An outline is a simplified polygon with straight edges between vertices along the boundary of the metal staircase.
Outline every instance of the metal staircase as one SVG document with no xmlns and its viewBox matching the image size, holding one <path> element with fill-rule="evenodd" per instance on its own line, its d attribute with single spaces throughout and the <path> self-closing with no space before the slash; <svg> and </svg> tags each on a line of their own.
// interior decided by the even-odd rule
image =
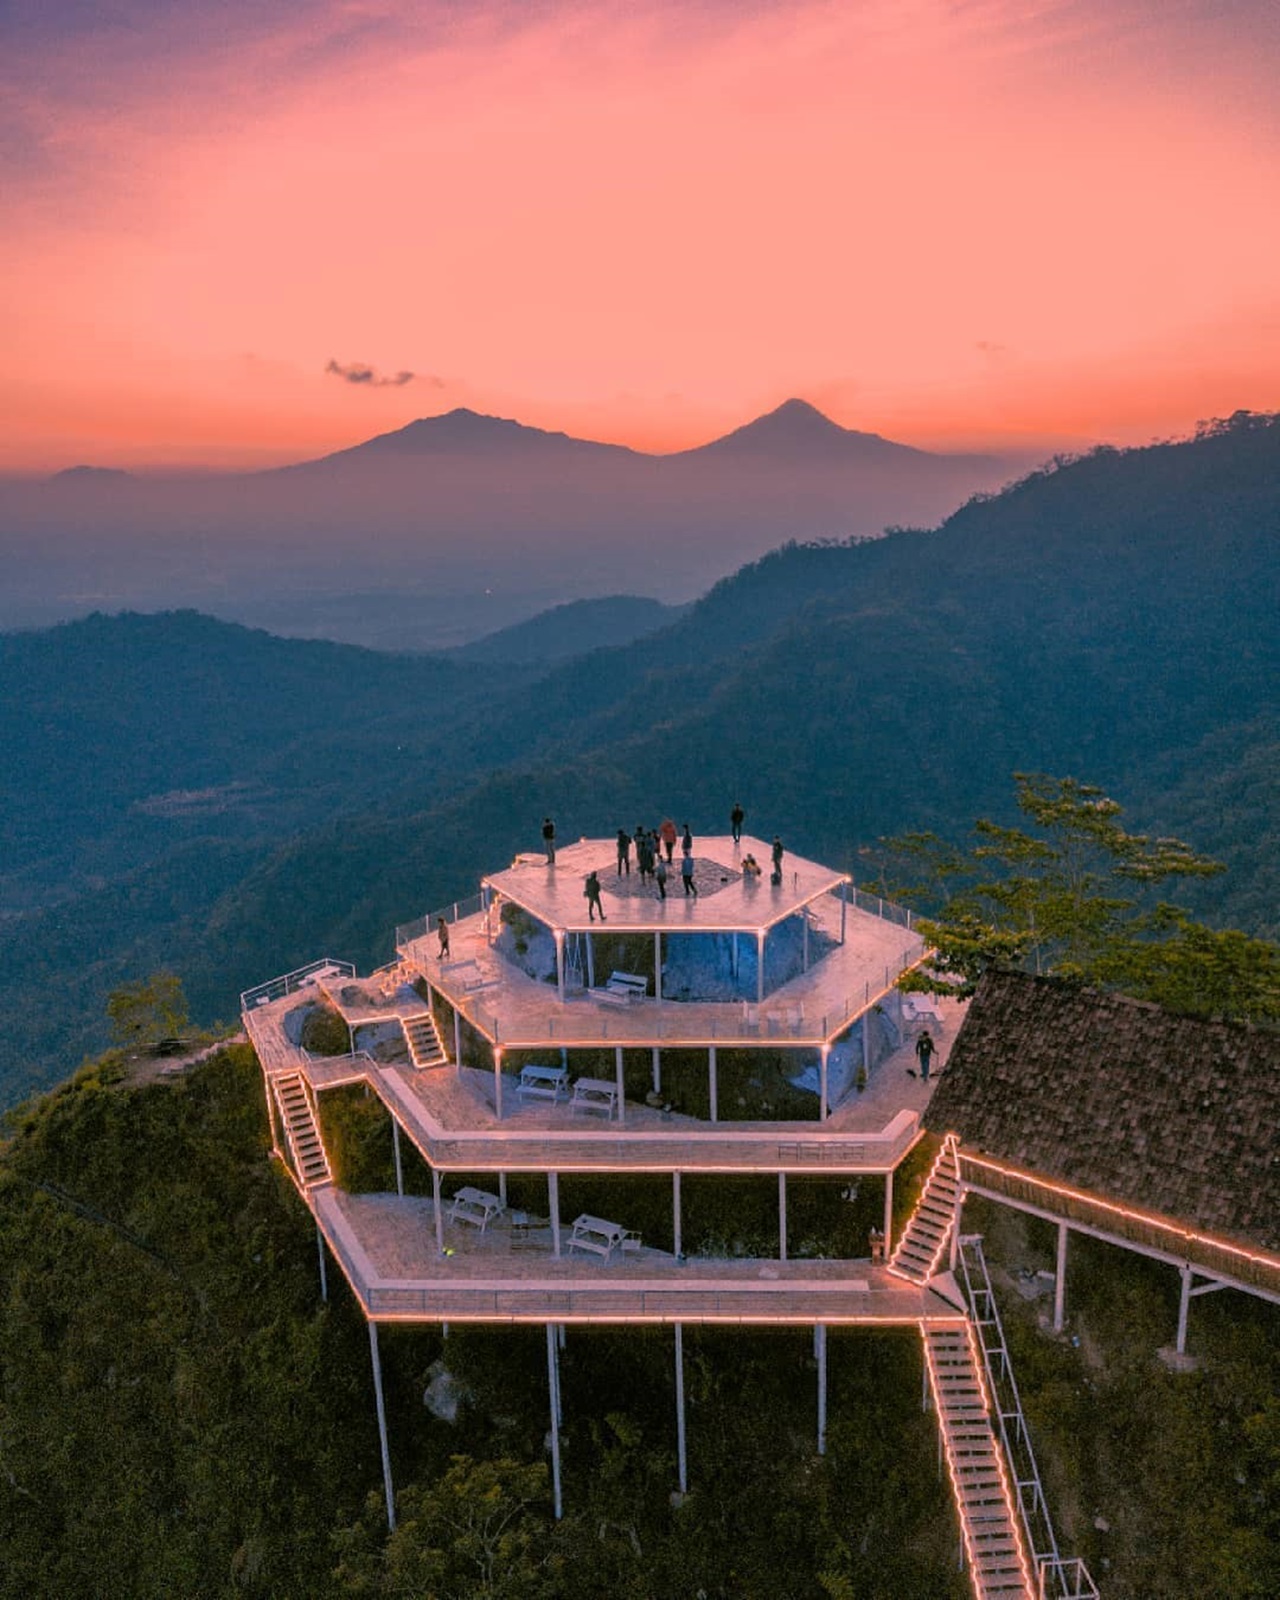
<svg viewBox="0 0 1280 1600">
<path fill-rule="evenodd" d="M 944 1139 L 906 1229 L 889 1262 L 889 1271 L 896 1276 L 917 1285 L 925 1285 L 937 1272 L 955 1222 L 959 1183 L 956 1136 L 949 1133 Z"/>
<path fill-rule="evenodd" d="M 993 1427 L 973 1329 L 969 1323 L 925 1324 L 923 1335 L 927 1374 L 960 1523 L 964 1551 L 976 1600 L 1039 1600 L 1009 1482 Z"/>
<path fill-rule="evenodd" d="M 311 1094 L 301 1072 L 295 1070 L 270 1074 L 269 1081 L 280 1110 L 294 1170 L 302 1187 L 308 1189 L 332 1181 L 332 1173 L 324 1146 Z"/>
<path fill-rule="evenodd" d="M 401 1019 L 401 1024 L 414 1067 L 420 1070 L 438 1066 L 446 1063 L 448 1058 L 431 1013 L 426 1011 Z"/>
<path fill-rule="evenodd" d="M 1098 1600 L 1097 1589 L 1082 1561 L 1062 1558 L 1049 1513 L 979 1235 L 961 1235 L 957 1259 L 994 1406 L 1005 1459 L 1009 1466 L 1014 1494 L 1039 1582 L 1038 1600 Z"/>
</svg>

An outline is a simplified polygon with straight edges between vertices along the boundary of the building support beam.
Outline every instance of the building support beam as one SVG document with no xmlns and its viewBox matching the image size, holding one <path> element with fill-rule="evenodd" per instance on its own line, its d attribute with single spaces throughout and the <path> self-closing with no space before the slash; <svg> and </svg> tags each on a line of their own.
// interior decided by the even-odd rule
<svg viewBox="0 0 1280 1600">
<path fill-rule="evenodd" d="M 507 1192 L 507 1175 L 505 1171 L 498 1174 L 498 1188 L 499 1198 L 504 1208 L 507 1206 L 508 1197 Z"/>
<path fill-rule="evenodd" d="M 562 929 L 555 929 L 554 934 L 556 961 L 557 989 L 559 1001 L 563 1004 L 566 998 L 564 947 L 565 936 Z"/>
<path fill-rule="evenodd" d="M 563 1515 L 559 1431 L 560 1421 L 559 1375 L 556 1330 L 554 1323 L 546 1323 L 546 1329 L 552 1470 L 554 1515 L 558 1521 Z"/>
<path fill-rule="evenodd" d="M 827 1329 L 825 1324 L 816 1324 L 815 1329 L 815 1352 L 817 1363 L 817 1452 L 819 1456 L 826 1454 L 827 1405 Z"/>
<path fill-rule="evenodd" d="M 786 1175 L 783 1171 L 778 1173 L 779 1244 L 780 1252 L 779 1259 L 783 1261 L 787 1260 L 787 1204 Z"/>
<path fill-rule="evenodd" d="M 660 931 L 654 931 L 654 973 L 655 997 L 658 1002 L 663 1000 L 662 983 L 662 936 Z"/>
<path fill-rule="evenodd" d="M 673 1205 L 673 1252 L 678 1260 L 682 1258 L 682 1215 L 681 1172 L 677 1170 L 672 1173 Z"/>
<path fill-rule="evenodd" d="M 494 1085 L 495 1095 L 494 1106 L 496 1119 L 501 1121 L 503 1117 L 503 1097 L 502 1072 L 503 1048 L 494 1044 L 493 1050 L 494 1072 Z"/>
<path fill-rule="evenodd" d="M 764 969 L 766 934 L 763 929 L 757 932 L 757 1003 L 763 1002 L 765 984 Z"/>
<path fill-rule="evenodd" d="M 594 949 L 594 939 L 591 932 L 586 932 L 585 937 L 586 971 L 587 987 L 591 989 L 595 987 Z"/>
<path fill-rule="evenodd" d="M 384 1397 L 376 1321 L 369 1321 L 369 1332 L 384 1485 L 389 1529 L 394 1532 L 396 1525 L 394 1494 L 389 1453 Z"/>
<path fill-rule="evenodd" d="M 1192 1268 L 1185 1264 L 1180 1268 L 1181 1288 L 1175 1349 L 1178 1355 L 1185 1355 L 1188 1317 L 1192 1278 Z"/>
<path fill-rule="evenodd" d="M 848 882 L 841 882 L 841 909 L 840 932 L 840 944 L 843 945 L 846 941 L 848 894 Z"/>
<path fill-rule="evenodd" d="M 443 1255 L 445 1250 L 444 1235 L 444 1219 L 442 1193 L 442 1179 L 439 1169 L 432 1167 L 433 1207 L 437 1246 L 439 1254 Z"/>
<path fill-rule="evenodd" d="M 316 1227 L 319 1270 L 320 1291 L 322 1301 L 328 1303 L 327 1268 L 323 1234 L 318 1221 Z"/>
<path fill-rule="evenodd" d="M 651 1052 L 652 1083 L 654 1095 L 661 1095 L 661 1051 L 659 1046 L 653 1046 Z"/>
<path fill-rule="evenodd" d="M 831 1047 L 829 1043 L 825 1043 L 821 1046 L 820 1055 L 820 1092 L 819 1103 L 820 1121 L 827 1120 L 829 1113 L 829 1079 L 828 1075 L 830 1051 Z"/>
<path fill-rule="evenodd" d="M 561 1254 L 561 1230 L 558 1173 L 551 1170 L 547 1175 L 548 1191 L 548 1204 L 552 1231 L 553 1255 L 558 1258 Z"/>
<path fill-rule="evenodd" d="M 459 1071 L 462 1066 L 462 1050 L 461 1015 L 457 1006 L 453 1006 L 453 1019 L 455 1066 Z"/>
<path fill-rule="evenodd" d="M 402 1159 L 399 1124 L 393 1115 L 392 1119 L 393 1151 L 397 1191 L 401 1197 L 404 1193 Z"/>
<path fill-rule="evenodd" d="M 677 1443 L 678 1487 L 681 1494 L 687 1493 L 688 1484 L 686 1434 L 683 1341 L 683 1323 L 675 1322 L 675 1376 L 677 1423 Z"/>
<path fill-rule="evenodd" d="M 885 1262 L 893 1253 L 893 1174 L 885 1172 Z"/>
<path fill-rule="evenodd" d="M 717 1046 L 711 1045 L 708 1050 L 709 1088 L 710 1120 L 715 1123 L 718 1119 L 717 1051 Z"/>
<path fill-rule="evenodd" d="M 620 1045 L 615 1047 L 615 1078 L 618 1107 L 618 1127 L 625 1127 L 625 1088 L 624 1055 L 624 1048 Z"/>
<path fill-rule="evenodd" d="M 1066 1275 L 1069 1229 L 1066 1222 L 1060 1222 L 1058 1228 L 1053 1320 L 1053 1331 L 1061 1334 L 1064 1324 Z"/>
</svg>

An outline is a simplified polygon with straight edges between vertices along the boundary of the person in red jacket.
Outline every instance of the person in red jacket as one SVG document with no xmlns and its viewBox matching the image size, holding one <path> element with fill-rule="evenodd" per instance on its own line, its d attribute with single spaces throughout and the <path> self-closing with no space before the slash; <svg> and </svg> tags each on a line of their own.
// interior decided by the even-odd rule
<svg viewBox="0 0 1280 1600">
<path fill-rule="evenodd" d="M 669 818 L 664 820 L 660 826 L 659 834 L 669 865 L 673 860 L 674 849 L 679 836 L 674 822 Z"/>
</svg>

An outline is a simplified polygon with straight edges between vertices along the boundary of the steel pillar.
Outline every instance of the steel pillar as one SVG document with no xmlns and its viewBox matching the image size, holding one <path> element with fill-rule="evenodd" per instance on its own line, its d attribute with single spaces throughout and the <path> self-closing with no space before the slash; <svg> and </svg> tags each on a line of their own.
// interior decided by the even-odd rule
<svg viewBox="0 0 1280 1600">
<path fill-rule="evenodd" d="M 1054 1299 L 1053 1331 L 1060 1334 L 1064 1325 L 1065 1297 L 1067 1258 L 1069 1228 L 1065 1222 L 1060 1222 L 1058 1228 L 1056 1269 Z"/>
<path fill-rule="evenodd" d="M 826 1454 L 827 1400 L 827 1329 L 825 1324 L 818 1324 L 815 1328 L 815 1349 L 817 1364 L 818 1399 L 817 1452 L 820 1456 Z"/>
<path fill-rule="evenodd" d="M 662 938 L 660 930 L 654 932 L 654 945 L 655 997 L 657 1001 L 661 1002 L 663 997 L 662 990 Z"/>
<path fill-rule="evenodd" d="M 392 1116 L 393 1150 L 397 1193 L 403 1197 L 404 1190 L 400 1136 L 398 1120 Z"/>
<path fill-rule="evenodd" d="M 564 943 L 564 931 L 557 928 L 554 933 L 556 960 L 557 987 L 559 1000 L 563 1004 L 566 998 L 565 982 Z"/>
<path fill-rule="evenodd" d="M 764 997 L 764 965 L 766 933 L 762 930 L 757 933 L 757 1003 L 762 1002 Z"/>
<path fill-rule="evenodd" d="M 460 1070 L 462 1066 L 461 1016 L 458 1008 L 454 1005 L 453 1010 L 454 1044 L 455 1054 L 455 1067 Z"/>
<path fill-rule="evenodd" d="M 893 1174 L 892 1170 L 885 1174 L 885 1191 L 883 1224 L 885 1257 L 886 1262 L 892 1254 L 893 1200 Z"/>
<path fill-rule="evenodd" d="M 440 1170 L 433 1167 L 432 1172 L 433 1196 L 433 1207 L 438 1251 L 442 1256 L 445 1250 L 444 1237 L 444 1219 L 442 1197 L 442 1183 Z"/>
<path fill-rule="evenodd" d="M 495 1045 L 493 1049 L 495 1093 L 495 1115 L 498 1120 L 502 1120 L 503 1114 L 502 1069 L 503 1049 L 499 1046 Z"/>
<path fill-rule="evenodd" d="M 673 1193 L 673 1252 L 679 1259 L 682 1255 L 682 1231 L 681 1176 L 680 1171 L 674 1171 L 672 1175 Z"/>
<path fill-rule="evenodd" d="M 840 941 L 842 946 L 846 940 L 847 909 L 848 897 L 848 882 L 841 882 L 841 904 Z"/>
<path fill-rule="evenodd" d="M 1181 1286 L 1176 1343 L 1176 1352 L 1180 1355 L 1185 1354 L 1188 1317 L 1192 1277 L 1192 1269 L 1185 1264 L 1180 1268 Z"/>
<path fill-rule="evenodd" d="M 553 1255 L 557 1257 L 561 1256 L 561 1233 L 559 1199 L 558 1172 L 550 1171 L 547 1176 L 548 1188 L 548 1201 L 553 1239 Z"/>
<path fill-rule="evenodd" d="M 318 1222 L 316 1228 L 319 1266 L 319 1274 L 321 1298 L 323 1302 L 328 1302 L 327 1269 L 325 1254 L 323 1233 Z"/>
<path fill-rule="evenodd" d="M 713 1123 L 718 1120 L 717 1052 L 716 1045 L 710 1045 L 708 1054 L 710 1119 Z"/>
<path fill-rule="evenodd" d="M 378 1344 L 377 1323 L 369 1321 L 369 1332 L 385 1494 L 389 1529 L 394 1532 L 396 1525 L 394 1494 L 389 1453 L 383 1386 Z"/>
<path fill-rule="evenodd" d="M 593 934 L 588 931 L 585 935 L 586 969 L 587 988 L 595 988 L 594 949 L 594 943 Z"/>
<path fill-rule="evenodd" d="M 778 1177 L 779 1237 L 780 1249 L 780 1260 L 787 1261 L 787 1207 L 786 1176 L 785 1172 L 779 1172 Z"/>
<path fill-rule="evenodd" d="M 550 1420 L 554 1515 L 558 1521 L 562 1516 L 562 1493 L 559 1430 L 560 1418 L 558 1356 L 555 1325 L 547 1322 L 546 1331 Z"/>
<path fill-rule="evenodd" d="M 653 1046 L 651 1052 L 652 1083 L 654 1095 L 661 1095 L 661 1051 L 659 1047 Z"/>
<path fill-rule="evenodd" d="M 829 1114 L 829 1089 L 828 1072 L 830 1049 L 830 1044 L 824 1043 L 821 1048 L 820 1057 L 820 1121 L 825 1121 Z"/>
<path fill-rule="evenodd" d="M 618 1104 L 618 1122 L 620 1127 L 625 1127 L 625 1096 L 624 1051 L 620 1045 L 615 1048 L 615 1076 Z"/>
<path fill-rule="evenodd" d="M 505 1208 L 507 1204 L 507 1174 L 501 1171 L 498 1176 L 498 1189 L 500 1201 Z"/>
<path fill-rule="evenodd" d="M 681 1494 L 686 1493 L 688 1488 L 685 1406 L 683 1342 L 683 1324 L 678 1321 L 675 1325 L 675 1364 L 677 1432 L 678 1487 Z"/>
</svg>

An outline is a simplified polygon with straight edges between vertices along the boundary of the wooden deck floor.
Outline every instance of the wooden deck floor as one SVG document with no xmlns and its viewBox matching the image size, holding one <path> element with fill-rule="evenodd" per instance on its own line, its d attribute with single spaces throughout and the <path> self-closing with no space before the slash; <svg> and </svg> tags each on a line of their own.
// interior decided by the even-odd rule
<svg viewBox="0 0 1280 1600">
<path fill-rule="evenodd" d="M 508 1223 L 494 1223 L 485 1235 L 462 1225 L 447 1224 L 446 1245 L 456 1253 L 442 1257 L 437 1247 L 431 1200 L 391 1195 L 350 1196 L 325 1187 L 310 1198 L 321 1230 L 369 1317 L 377 1321 L 695 1323 L 752 1324 L 915 1324 L 963 1321 L 962 1314 L 938 1293 L 909 1285 L 868 1261 L 680 1260 L 664 1252 L 645 1250 L 606 1263 L 593 1257 L 552 1255 L 548 1228 L 516 1248 Z"/>
</svg>

